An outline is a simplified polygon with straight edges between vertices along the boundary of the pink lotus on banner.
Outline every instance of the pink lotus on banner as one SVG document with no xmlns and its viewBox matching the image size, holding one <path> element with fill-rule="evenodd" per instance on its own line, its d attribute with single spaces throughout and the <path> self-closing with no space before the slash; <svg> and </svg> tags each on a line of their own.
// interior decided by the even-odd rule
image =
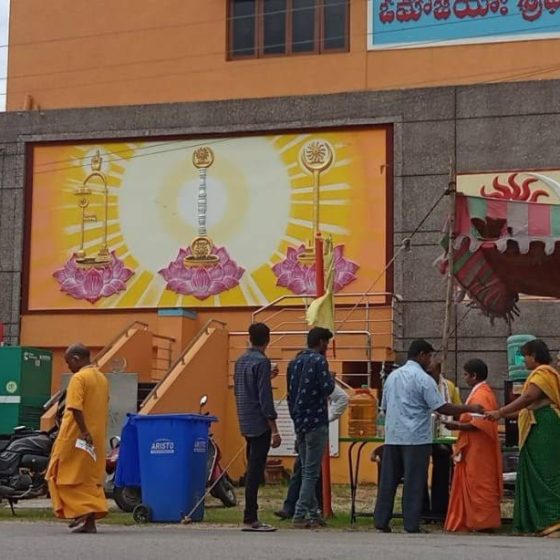
<svg viewBox="0 0 560 560">
<path fill-rule="evenodd" d="M 103 297 L 109 297 L 126 289 L 126 283 L 135 272 L 125 266 L 123 261 L 118 258 L 113 250 L 111 256 L 111 261 L 105 265 L 81 267 L 77 264 L 75 254 L 67 261 L 64 267 L 56 271 L 53 275 L 60 285 L 60 290 L 78 300 L 85 300 L 93 304 Z"/>
<path fill-rule="evenodd" d="M 305 245 L 301 244 L 297 249 L 290 246 L 287 250 L 286 258 L 272 267 L 273 272 L 277 278 L 277 286 L 285 287 L 295 294 L 314 296 L 316 293 L 316 270 L 315 263 L 309 264 L 304 264 L 298 260 L 299 255 L 303 254 L 305 250 Z M 334 249 L 334 292 L 337 292 L 355 280 L 359 265 L 343 257 L 344 245 L 337 245 Z"/>
<path fill-rule="evenodd" d="M 200 300 L 222 293 L 238 286 L 245 269 L 239 266 L 229 255 L 228 251 L 223 247 L 213 246 L 211 254 L 218 257 L 218 261 L 214 264 L 205 264 L 185 266 L 185 258 L 193 255 L 190 247 L 180 249 L 176 259 L 170 263 L 166 268 L 159 270 L 159 274 L 167 281 L 166 289 L 181 295 L 191 295 Z"/>
</svg>

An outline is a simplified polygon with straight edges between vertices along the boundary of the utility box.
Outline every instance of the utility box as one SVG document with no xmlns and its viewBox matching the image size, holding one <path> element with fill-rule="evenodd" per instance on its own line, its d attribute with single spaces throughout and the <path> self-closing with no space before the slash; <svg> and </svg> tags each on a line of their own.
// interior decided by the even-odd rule
<svg viewBox="0 0 560 560">
<path fill-rule="evenodd" d="M 107 449 L 109 449 L 109 441 L 112 436 L 120 436 L 123 427 L 127 419 L 127 415 L 133 413 L 137 413 L 138 387 L 138 374 L 132 373 L 106 373 L 105 375 L 109 383 L 109 407 L 107 423 Z M 66 390 L 72 374 L 64 374 L 61 378 L 61 389 Z"/>
<path fill-rule="evenodd" d="M 49 400 L 51 391 L 52 363 L 52 353 L 48 351 L 34 348 L 2 346 L 0 350 L 0 434 L 10 434 L 16 426 L 24 425 L 34 429 L 38 429 L 43 411 L 43 405 Z"/>
</svg>

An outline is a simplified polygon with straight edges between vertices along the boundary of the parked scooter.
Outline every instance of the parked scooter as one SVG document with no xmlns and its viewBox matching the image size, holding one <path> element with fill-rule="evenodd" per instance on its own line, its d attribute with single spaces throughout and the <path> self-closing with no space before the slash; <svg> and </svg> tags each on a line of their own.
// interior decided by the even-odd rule
<svg viewBox="0 0 560 560">
<path fill-rule="evenodd" d="M 131 513 L 137 505 L 141 503 L 141 488 L 131 486 L 127 487 L 117 487 L 114 485 L 119 456 L 120 440 L 119 436 L 115 436 L 110 439 L 110 451 L 106 459 L 106 471 L 105 494 L 109 499 L 112 498 L 120 509 L 125 512 Z"/>
<path fill-rule="evenodd" d="M 221 452 L 211 433 L 210 432 L 208 443 L 208 472 L 207 487 L 213 487 L 210 494 L 223 503 L 225 507 L 236 507 L 237 501 L 234 487 L 232 482 L 228 475 L 224 471 L 220 464 Z M 202 414 L 203 409 L 208 401 L 207 395 L 203 395 L 200 400 L 199 405 L 199 413 Z"/>
<path fill-rule="evenodd" d="M 110 449 L 106 457 L 106 475 L 104 487 L 105 494 L 108 499 L 114 498 L 114 494 L 115 488 L 114 483 L 116 472 L 116 468 L 119 455 L 120 437 L 116 436 L 110 437 L 109 443 Z"/>
<path fill-rule="evenodd" d="M 47 494 L 47 484 L 45 480 L 45 474 L 48 466 L 50 454 L 55 440 L 57 431 L 46 432 L 36 431 L 23 426 L 15 428 L 10 439 L 2 444 L 3 449 L 0 453 L 0 501 L 7 500 L 14 515 L 14 504 L 21 500 L 31 499 L 41 497 Z"/>
<path fill-rule="evenodd" d="M 232 482 L 228 475 L 224 471 L 220 464 L 221 452 L 210 432 L 208 443 L 208 458 L 207 467 L 208 471 L 207 480 L 207 487 L 211 487 L 216 484 L 209 493 L 214 497 L 222 502 L 225 507 L 235 507 L 237 504 L 237 500 L 234 487 Z M 114 501 L 121 510 L 127 512 L 133 512 L 136 506 L 142 503 L 141 488 L 137 487 L 114 487 L 114 474 L 112 474 L 113 489 L 112 489 Z M 109 468 L 112 472 L 116 472 L 116 463 L 118 459 L 119 440 L 114 447 L 112 445 L 112 451 L 107 459 L 107 472 L 110 477 Z M 199 413 L 202 414 L 203 409 L 208 401 L 207 394 L 201 397 L 199 404 Z"/>
</svg>

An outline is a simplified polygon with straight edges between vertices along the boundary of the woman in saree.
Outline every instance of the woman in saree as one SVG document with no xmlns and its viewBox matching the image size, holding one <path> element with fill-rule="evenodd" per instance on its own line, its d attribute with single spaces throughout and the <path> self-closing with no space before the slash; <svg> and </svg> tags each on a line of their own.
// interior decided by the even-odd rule
<svg viewBox="0 0 560 560">
<path fill-rule="evenodd" d="M 550 364 L 552 360 L 548 347 L 543 341 L 537 339 L 526 343 L 521 350 L 524 357 L 526 366 L 531 372 L 518 399 L 498 410 L 488 412 L 487 417 L 494 420 L 519 414 L 518 420 L 520 453 L 517 479 L 513 526 L 514 531 L 521 533 L 535 533 L 543 536 L 560 537 L 560 374 Z"/>
</svg>

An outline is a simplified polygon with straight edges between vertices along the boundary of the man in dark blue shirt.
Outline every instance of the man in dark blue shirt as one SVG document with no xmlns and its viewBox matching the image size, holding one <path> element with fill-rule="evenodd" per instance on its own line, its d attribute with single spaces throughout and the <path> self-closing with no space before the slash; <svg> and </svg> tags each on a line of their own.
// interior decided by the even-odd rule
<svg viewBox="0 0 560 560">
<path fill-rule="evenodd" d="M 330 373 L 328 363 L 325 357 L 329 342 L 333 335 L 327 328 L 315 327 L 309 331 L 307 338 L 308 348 L 300 353 L 289 363 L 287 376 L 288 390 L 288 406 L 295 430 L 302 471 L 302 483 L 293 519 L 293 526 L 303 528 L 315 528 L 324 524 L 319 515 L 315 491 L 316 484 L 320 474 L 322 457 L 328 442 L 329 419 L 327 398 L 334 390 L 335 384 L 334 379 Z"/>
<path fill-rule="evenodd" d="M 275 448 L 282 443 L 276 424 L 277 415 L 275 410 L 271 382 L 271 362 L 265 354 L 266 349 L 270 341 L 270 329 L 263 323 L 255 323 L 248 328 L 251 347 L 235 362 L 234 387 L 240 430 L 247 443 L 247 468 L 245 486 L 244 530 L 255 531 L 274 531 L 273 527 L 258 521 L 258 490 L 265 473 L 267 456 L 271 445 Z"/>
</svg>

